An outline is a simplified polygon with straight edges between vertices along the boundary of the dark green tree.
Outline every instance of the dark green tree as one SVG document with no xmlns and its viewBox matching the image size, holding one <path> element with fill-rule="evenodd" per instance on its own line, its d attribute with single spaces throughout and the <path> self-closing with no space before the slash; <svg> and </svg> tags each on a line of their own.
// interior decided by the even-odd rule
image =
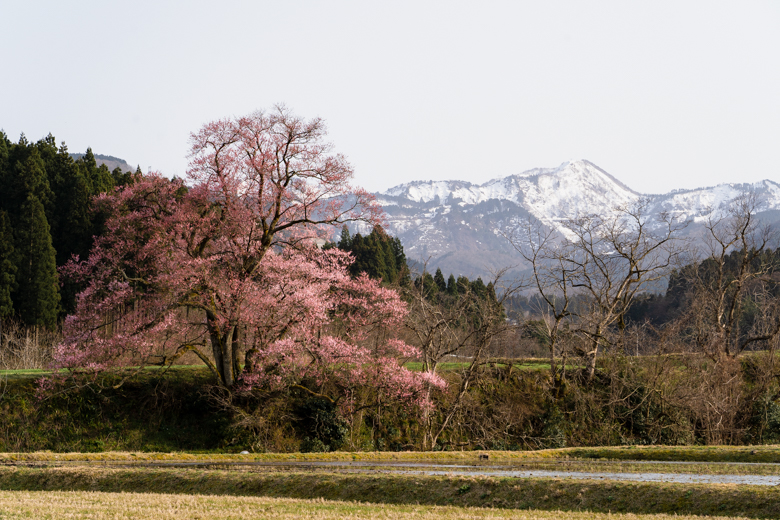
<svg viewBox="0 0 780 520">
<path fill-rule="evenodd" d="M 455 296 L 458 292 L 456 279 L 453 274 L 450 274 L 450 275 L 447 282 L 447 293 L 451 296 Z"/>
<path fill-rule="evenodd" d="M 87 256 L 92 244 L 92 237 L 101 231 L 98 226 L 91 208 L 92 194 L 90 193 L 88 181 L 77 166 L 71 163 L 69 167 L 62 168 L 57 202 L 58 224 L 53 233 L 54 246 L 57 251 L 57 264 L 62 265 L 70 259 L 74 253 L 84 260 Z"/>
<path fill-rule="evenodd" d="M 349 271 L 354 275 L 364 272 L 371 278 L 380 279 L 384 282 L 390 284 L 394 283 L 398 277 L 395 265 L 395 257 L 390 238 L 380 226 L 375 226 L 371 233 L 365 238 L 359 233 L 352 237 L 350 246 L 348 250 L 354 255 L 355 261 Z"/>
<path fill-rule="evenodd" d="M 21 208 L 21 212 L 15 231 L 15 244 L 17 252 L 17 289 L 14 296 L 15 307 L 26 324 L 33 326 L 41 325 L 50 328 L 55 328 L 60 298 L 55 255 L 50 232 L 43 205 L 34 194 L 30 193 Z"/>
<path fill-rule="evenodd" d="M 346 226 L 342 227 L 338 247 L 343 250 L 352 253 L 355 260 L 349 271 L 354 276 L 364 272 L 371 278 L 381 279 L 383 283 L 392 285 L 397 284 L 405 286 L 411 283 L 411 279 L 402 245 L 399 238 L 389 236 L 381 226 L 375 225 L 370 234 L 365 237 L 358 233 L 351 237 L 349 230 Z"/>
<path fill-rule="evenodd" d="M 11 242 L 12 246 L 17 242 L 21 233 L 29 233 L 30 217 L 28 208 L 22 209 L 31 194 L 43 207 L 50 235 L 50 242 L 56 252 L 56 263 L 63 266 L 74 254 L 86 259 L 94 237 L 102 233 L 106 215 L 92 212 L 92 201 L 96 195 L 112 190 L 115 185 L 131 184 L 142 175 L 139 168 L 135 173 L 123 172 L 118 168 L 112 173 L 103 165 L 99 166 L 91 149 L 78 161 L 73 160 L 64 143 L 58 148 L 54 137 L 50 134 L 33 144 L 22 133 L 18 143 L 11 142 L 5 133 L 0 131 L 0 211 L 5 211 L 15 238 Z M 73 310 L 76 294 L 80 288 L 65 284 L 61 289 L 62 310 L 68 312 Z M 12 292 L 12 300 L 16 303 L 15 314 L 21 315 L 20 301 L 28 299 L 21 287 Z M 21 284 L 22 268 L 21 249 L 16 246 L 13 261 L 17 268 L 16 281 Z M 31 315 L 29 300 L 24 315 Z M 49 281 L 43 280 L 42 284 L 47 285 Z M 42 308 L 51 307 L 45 303 Z"/>
<path fill-rule="evenodd" d="M 392 244 L 392 240 L 384 231 L 380 226 L 376 226 L 372 232 L 375 236 L 374 238 L 378 245 L 382 249 L 381 254 L 384 261 L 384 273 L 382 279 L 389 284 L 396 284 L 398 277 L 398 271 L 396 265 L 395 256 Z"/>
<path fill-rule="evenodd" d="M 10 222 L 5 211 L 0 211 L 0 318 L 11 316 L 14 311 L 13 303 L 11 297 L 16 287 L 16 274 L 17 268 L 15 264 L 15 259 L 13 241 L 13 234 Z"/>
<path fill-rule="evenodd" d="M 352 246 L 352 238 L 349 231 L 348 226 L 344 225 L 341 230 L 340 239 L 338 243 L 338 247 L 345 251 L 350 251 Z"/>
<path fill-rule="evenodd" d="M 403 247 L 399 238 L 397 237 L 393 237 L 391 243 L 394 261 L 397 273 L 397 282 L 400 286 L 407 287 L 411 284 L 411 274 L 407 262 Z"/>
<path fill-rule="evenodd" d="M 85 154 L 75 162 L 89 184 L 90 192 L 94 195 L 107 192 L 113 189 L 114 184 L 114 180 L 110 172 L 106 166 L 102 164 L 99 168 L 91 148 L 88 148 Z"/>
<path fill-rule="evenodd" d="M 2 177 L 7 170 L 8 158 L 9 158 L 10 148 L 12 144 L 3 130 L 0 130 L 0 177 Z"/>
<path fill-rule="evenodd" d="M 350 273 L 354 276 L 356 276 L 363 272 L 367 273 L 370 276 L 377 276 L 376 272 L 372 269 L 371 263 L 371 257 L 373 253 L 371 250 L 370 245 L 361 233 L 356 233 L 352 238 L 349 250 L 353 255 L 355 259 L 353 263 L 350 267 Z"/>
<path fill-rule="evenodd" d="M 13 227 L 16 227 L 19 216 L 21 212 L 21 207 L 27 199 L 28 194 L 32 194 L 43 204 L 45 215 L 53 218 L 55 197 L 50 187 L 45 168 L 45 164 L 39 153 L 37 148 L 28 146 L 25 139 L 23 144 L 13 146 L 9 158 L 9 165 L 14 165 L 3 174 L 3 185 L 2 209 L 8 212 Z"/>
<path fill-rule="evenodd" d="M 440 268 L 437 268 L 434 277 L 434 282 L 439 290 L 437 291 L 444 293 L 447 289 L 447 285 L 442 272 Z"/>
<path fill-rule="evenodd" d="M 431 274 L 427 272 L 425 272 L 422 277 L 423 291 L 424 296 L 429 298 L 434 296 L 439 292 L 439 288 Z"/>
<path fill-rule="evenodd" d="M 132 183 L 135 176 L 131 171 L 123 172 L 120 167 L 116 167 L 115 169 L 111 171 L 111 175 L 113 182 L 113 187 L 119 186 L 123 186 L 128 185 Z"/>
<path fill-rule="evenodd" d="M 485 299 L 487 294 L 487 288 L 481 278 L 482 277 L 478 277 L 475 281 L 471 282 L 471 288 L 477 298 L 481 299 Z"/>
</svg>

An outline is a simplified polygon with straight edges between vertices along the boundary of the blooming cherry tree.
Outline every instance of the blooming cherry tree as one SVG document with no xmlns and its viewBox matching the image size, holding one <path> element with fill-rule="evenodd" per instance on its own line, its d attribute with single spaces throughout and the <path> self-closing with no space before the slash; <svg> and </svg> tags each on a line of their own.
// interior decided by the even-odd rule
<svg viewBox="0 0 780 520">
<path fill-rule="evenodd" d="M 88 285 L 79 296 L 76 313 L 68 317 L 64 326 L 65 341 L 56 350 L 56 366 L 89 371 L 103 371 L 133 365 L 170 364 L 189 351 L 198 356 L 226 388 L 298 385 L 304 378 L 321 384 L 332 383 L 346 391 L 356 384 L 370 384 L 388 394 L 424 405 L 425 387 L 444 384 L 441 379 L 405 370 L 398 359 L 417 355 L 416 349 L 392 337 L 406 315 L 406 307 L 397 294 L 365 276 L 354 279 L 347 274 L 351 256 L 337 249 L 321 250 L 314 243 L 332 225 L 354 220 L 377 222 L 382 214 L 370 195 L 348 185 L 353 171 L 342 156 L 331 153 L 322 121 L 295 118 L 282 106 L 271 112 L 212 122 L 193 135 L 188 183 L 151 174 L 96 202 L 109 215 L 104 236 L 98 237 L 87 261 L 72 260 L 62 273 Z"/>
</svg>

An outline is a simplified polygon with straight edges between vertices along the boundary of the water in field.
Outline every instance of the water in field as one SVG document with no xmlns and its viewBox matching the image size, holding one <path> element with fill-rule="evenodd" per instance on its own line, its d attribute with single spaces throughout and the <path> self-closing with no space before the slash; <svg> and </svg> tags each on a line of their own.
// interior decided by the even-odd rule
<svg viewBox="0 0 780 520">
<path fill-rule="evenodd" d="M 528 469 L 514 468 L 507 466 L 468 465 L 458 464 L 404 463 L 385 463 L 379 464 L 367 462 L 320 462 L 312 465 L 331 467 L 352 468 L 357 471 L 378 471 L 386 473 L 432 475 L 444 476 L 449 475 L 527 478 L 581 479 L 679 483 L 710 483 L 775 486 L 780 484 L 780 475 L 723 474 L 723 475 L 687 473 L 640 472 L 610 472 Z M 666 464 L 654 462 L 652 464 Z M 313 464 L 308 461 L 306 465 Z"/>
<path fill-rule="evenodd" d="M 607 472 L 587 472 L 540 470 L 477 470 L 457 471 L 457 475 L 527 478 L 585 479 L 646 482 L 728 484 L 773 486 L 780 485 L 780 476 L 752 475 L 716 475 L 681 473 L 629 473 Z M 400 473 L 413 474 L 438 475 L 452 475 L 453 471 L 431 470 L 405 470 Z"/>
<path fill-rule="evenodd" d="M 485 464 L 450 464 L 434 462 L 396 462 L 342 461 L 268 462 L 214 462 L 201 461 L 197 462 L 140 462 L 131 464 L 135 466 L 213 468 L 274 468 L 278 470 L 293 469 L 300 471 L 334 470 L 346 472 L 444 476 L 476 476 L 522 478 L 580 479 L 620 481 L 751 485 L 772 486 L 780 485 L 780 473 L 771 475 L 741 474 L 714 474 L 654 471 L 650 472 L 632 472 L 558 469 L 526 469 L 521 466 Z M 659 467 L 691 463 L 647 461 L 622 461 L 634 465 L 653 464 L 655 469 Z M 763 466 L 770 466 L 780 470 L 780 464 L 759 464 Z M 733 463 L 734 466 L 751 467 L 749 463 Z M 588 466 L 599 465 L 599 461 L 587 461 Z M 538 464 L 550 466 L 555 462 L 545 461 Z M 110 465 L 124 466 L 129 464 L 119 462 Z M 567 465 L 576 467 L 576 463 L 567 462 Z M 727 466 L 730 463 L 716 463 Z M 697 463 L 704 466 L 708 463 Z"/>
</svg>

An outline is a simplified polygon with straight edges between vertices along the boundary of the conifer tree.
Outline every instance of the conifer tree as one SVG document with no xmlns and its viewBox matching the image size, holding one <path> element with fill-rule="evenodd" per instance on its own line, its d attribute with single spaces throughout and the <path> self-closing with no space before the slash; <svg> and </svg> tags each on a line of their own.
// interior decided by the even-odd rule
<svg viewBox="0 0 780 520">
<path fill-rule="evenodd" d="M 476 296 L 480 299 L 486 299 L 487 289 L 481 277 L 478 277 L 475 281 L 471 282 L 471 286 L 472 290 Z"/>
<path fill-rule="evenodd" d="M 371 278 L 380 279 L 386 284 L 398 284 L 404 286 L 412 283 L 402 244 L 397 237 L 390 237 L 380 225 L 375 225 L 370 234 L 364 237 L 359 232 L 352 237 L 346 225 L 342 227 L 338 246 L 341 250 L 351 252 L 355 260 L 350 267 L 350 273 L 354 276 L 364 272 Z"/>
<path fill-rule="evenodd" d="M 402 286 L 407 287 L 411 282 L 411 277 L 403 247 L 399 238 L 397 237 L 393 237 L 391 243 L 392 250 L 397 273 L 397 283 Z"/>
<path fill-rule="evenodd" d="M 463 294 L 469 291 L 471 284 L 470 280 L 466 276 L 460 275 L 457 280 L 457 291 L 459 294 Z"/>
<path fill-rule="evenodd" d="M 75 162 L 76 163 L 87 181 L 92 195 L 96 195 L 108 192 L 112 190 L 114 185 L 114 179 L 106 166 L 102 164 L 99 168 L 91 148 L 88 148 L 85 154 Z"/>
<path fill-rule="evenodd" d="M 16 279 L 15 275 L 17 270 L 14 259 L 13 235 L 9 220 L 5 211 L 0 211 L 0 318 L 11 316 L 14 311 L 11 295 L 16 286 Z"/>
<path fill-rule="evenodd" d="M 42 203 L 46 217 L 52 217 L 54 212 L 54 195 L 50 187 L 43 160 L 40 155 L 37 148 L 27 145 L 24 139 L 24 146 L 20 144 L 12 147 L 9 162 L 13 163 L 13 168 L 6 172 L 3 181 L 3 196 L 2 206 L 8 213 L 14 228 L 17 224 L 19 215 L 21 215 L 21 207 L 27 199 L 28 194 L 32 194 Z"/>
<path fill-rule="evenodd" d="M 371 278 L 380 279 L 384 279 L 386 275 L 387 271 L 384 252 L 380 237 L 372 231 L 372 233 L 364 239 L 365 253 L 365 262 L 367 266 L 366 272 Z"/>
<path fill-rule="evenodd" d="M 56 230 L 52 229 L 53 243 L 57 252 L 57 264 L 62 265 L 70 259 L 73 254 L 79 255 L 82 259 L 86 258 L 92 243 L 92 236 L 99 233 L 94 225 L 91 210 L 92 197 L 89 190 L 89 183 L 80 170 L 71 162 L 70 167 L 64 167 L 61 172 L 60 183 L 56 205 L 59 223 Z"/>
<path fill-rule="evenodd" d="M 29 325 L 42 325 L 52 329 L 56 324 L 58 308 L 60 299 L 55 255 L 50 232 L 43 205 L 34 194 L 30 193 L 21 208 L 21 212 L 15 231 L 15 242 L 17 253 L 17 289 L 15 295 L 15 306 L 24 322 Z"/>
<path fill-rule="evenodd" d="M 349 270 L 351 275 L 355 276 L 362 272 L 367 272 L 368 267 L 365 261 L 365 249 L 364 240 L 361 233 L 357 233 L 350 239 L 350 246 L 349 250 L 352 254 L 355 260 L 350 266 Z"/>
<path fill-rule="evenodd" d="M 423 290 L 423 294 L 427 297 L 432 297 L 438 293 L 438 286 L 429 272 L 425 272 L 422 277 Z"/>
<path fill-rule="evenodd" d="M 351 251 L 355 259 L 354 263 L 350 267 L 350 272 L 354 277 L 364 272 L 372 279 L 384 278 L 386 270 L 384 255 L 384 251 L 380 244 L 373 234 L 364 237 L 358 232 L 352 239 Z"/>
<path fill-rule="evenodd" d="M 440 268 L 437 268 L 434 277 L 434 281 L 437 287 L 439 292 L 445 292 L 447 289 L 447 285 L 443 276 L 443 274 Z"/>
<path fill-rule="evenodd" d="M 341 229 L 340 239 L 338 243 L 339 248 L 344 251 L 350 251 L 352 246 L 352 238 L 348 228 L 345 224 Z"/>
<path fill-rule="evenodd" d="M 7 170 L 7 166 L 9 154 L 9 149 L 12 145 L 12 144 L 3 130 L 0 130 L 0 177 L 2 177 Z"/>
<path fill-rule="evenodd" d="M 384 265 L 384 270 L 383 281 L 389 284 L 393 284 L 397 282 L 398 277 L 398 273 L 396 265 L 396 261 L 390 237 L 378 225 L 372 233 L 377 233 L 375 239 L 377 241 L 378 249 L 381 249 L 381 254 Z M 377 232 L 377 227 L 382 233 Z"/>
<path fill-rule="evenodd" d="M 447 282 L 447 293 L 452 296 L 456 295 L 458 290 L 457 289 L 457 282 L 453 274 L 450 274 L 450 275 Z"/>
<path fill-rule="evenodd" d="M 112 191 L 114 186 L 114 178 L 108 168 L 105 164 L 101 164 L 98 168 L 98 174 L 93 183 L 93 194 L 96 195 L 103 193 L 107 193 Z"/>
<path fill-rule="evenodd" d="M 115 169 L 111 171 L 111 176 L 113 180 L 113 187 L 124 186 L 133 182 L 134 175 L 131 171 L 124 172 L 120 167 L 116 167 Z"/>
</svg>

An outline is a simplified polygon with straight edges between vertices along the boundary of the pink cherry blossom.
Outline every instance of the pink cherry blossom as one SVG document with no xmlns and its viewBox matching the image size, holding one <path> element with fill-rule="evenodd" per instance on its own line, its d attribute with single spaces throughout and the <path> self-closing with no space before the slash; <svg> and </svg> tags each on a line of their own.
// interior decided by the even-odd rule
<svg viewBox="0 0 780 520">
<path fill-rule="evenodd" d="M 62 274 L 87 285 L 77 298 L 77 311 L 64 322 L 64 340 L 55 350 L 55 367 L 95 373 L 134 366 L 175 363 L 182 355 L 193 351 L 227 388 L 297 385 L 304 380 L 333 384 L 347 395 L 358 385 L 371 385 L 385 394 L 425 407 L 427 387 L 444 385 L 438 376 L 412 372 L 402 367 L 402 360 L 419 354 L 415 348 L 394 337 L 406 314 L 406 306 L 396 293 L 364 275 L 353 279 L 346 272 L 352 257 L 338 249 L 320 250 L 314 240 L 332 232 L 332 225 L 354 220 L 379 223 L 382 213 L 369 194 L 348 185 L 353 172 L 343 156 L 331 153 L 322 121 L 297 119 L 283 106 L 273 112 L 211 122 L 192 135 L 188 183 L 151 174 L 111 194 L 100 195 L 95 205 L 107 214 L 106 232 L 98 238 L 87 260 L 75 258 L 62 269 Z"/>
</svg>

